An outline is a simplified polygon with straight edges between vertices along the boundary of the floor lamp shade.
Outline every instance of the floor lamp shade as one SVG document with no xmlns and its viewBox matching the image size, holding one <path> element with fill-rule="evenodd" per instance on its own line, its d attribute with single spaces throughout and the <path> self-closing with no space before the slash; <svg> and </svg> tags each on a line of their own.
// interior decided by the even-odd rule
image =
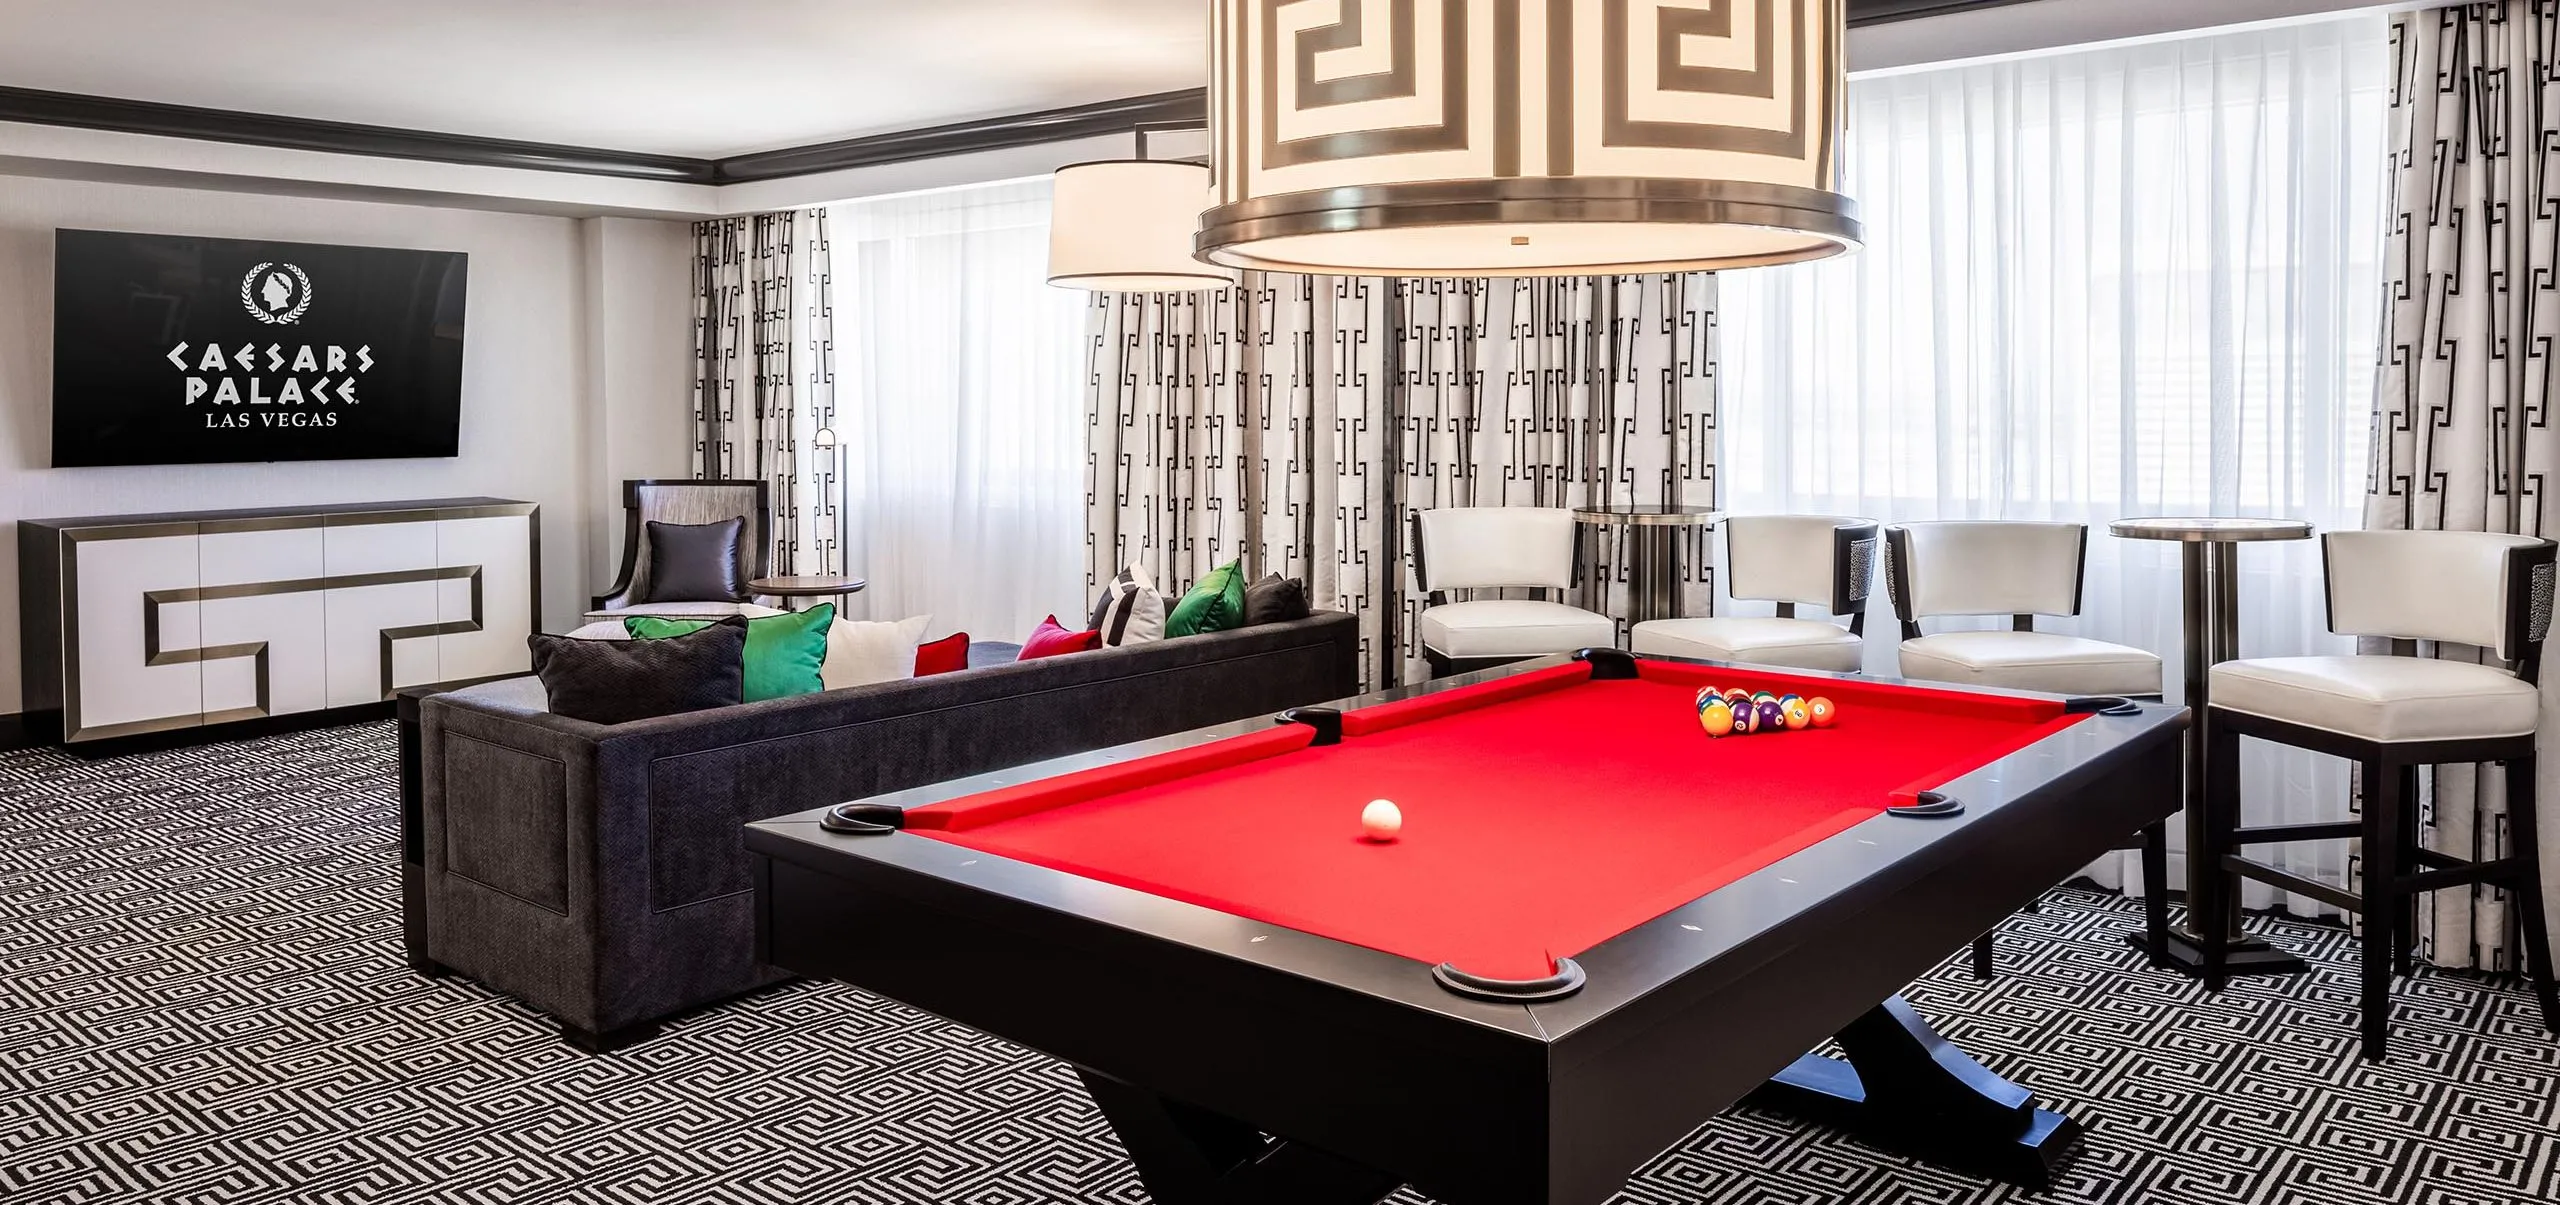
<svg viewBox="0 0 2560 1205">
<path fill-rule="evenodd" d="M 1192 241 L 1208 196 L 1209 168 L 1201 163 L 1164 160 L 1127 160 L 1084 163 L 1058 169 L 1053 178 L 1049 284 L 1101 291 L 1145 292 L 1211 289 L 1232 284 L 1235 273 L 1196 259 Z"/>
<path fill-rule="evenodd" d="M 1214 201 L 1195 245 L 1204 258 L 1233 267 L 1329 275 L 1551 275 L 1726 268 L 1819 259 L 1851 249 L 1863 238 L 1853 202 L 1838 192 L 1844 0 L 1214 0 L 1210 108 Z"/>
</svg>

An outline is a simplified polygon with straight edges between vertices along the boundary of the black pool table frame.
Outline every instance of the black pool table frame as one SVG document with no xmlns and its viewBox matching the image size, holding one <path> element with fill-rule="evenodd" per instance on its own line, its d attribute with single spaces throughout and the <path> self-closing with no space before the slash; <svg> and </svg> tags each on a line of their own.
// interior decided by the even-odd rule
<svg viewBox="0 0 2560 1205">
<path fill-rule="evenodd" d="M 842 980 L 1067 1061 L 1077 1069 L 1161 1205 L 1368 1205 L 1405 1183 L 1449 1205 L 1597 1205 L 1638 1168 L 1722 1109 L 1747 1097 L 1846 1127 L 1866 1140 L 1975 1173 L 2038 1185 L 2076 1136 L 2076 1127 L 1933 1034 L 1896 994 L 1906 983 L 2179 804 L 2184 708 L 2144 705 L 2086 720 L 1947 784 L 1966 809 L 1947 819 L 1878 816 L 1579 954 L 1588 982 L 1573 996 L 1536 1003 L 1494 1003 L 1445 991 L 1422 962 L 901 832 L 866 837 L 823 831 L 820 810 L 749 825 L 764 960 L 793 972 Z M 1226 725 L 882 796 L 870 802 L 910 807 L 1212 741 L 1268 726 L 1269 720 Z M 1563 663 L 1553 657 L 1344 701 L 1343 710 L 1445 690 Z M 1853 1066 L 1802 1054 L 1834 1036 Z"/>
</svg>

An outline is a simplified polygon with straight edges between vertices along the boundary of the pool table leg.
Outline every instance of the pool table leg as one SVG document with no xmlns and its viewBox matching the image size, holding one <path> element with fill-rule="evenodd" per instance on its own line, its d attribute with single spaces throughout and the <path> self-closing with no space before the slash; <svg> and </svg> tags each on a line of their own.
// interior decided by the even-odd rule
<svg viewBox="0 0 2560 1205">
<path fill-rule="evenodd" d="M 2036 1107 L 2032 1092 L 1991 1072 L 1937 1033 L 1897 994 L 1870 1011 L 1836 1036 L 1846 1061 L 1806 1054 L 1754 1093 L 1748 1102 L 1853 1133 L 1865 1141 L 1930 1163 L 2031 1188 L 2044 1188 L 2080 1135 L 2080 1127 L 2065 1116 Z"/>
<path fill-rule="evenodd" d="M 1401 1186 L 1397 1178 L 1303 1144 L 1269 1137 L 1240 1121 L 1165 1098 L 1080 1066 L 1077 1074 L 1130 1155 L 1144 1187 L 1157 1205 L 1375 1205 Z"/>
</svg>

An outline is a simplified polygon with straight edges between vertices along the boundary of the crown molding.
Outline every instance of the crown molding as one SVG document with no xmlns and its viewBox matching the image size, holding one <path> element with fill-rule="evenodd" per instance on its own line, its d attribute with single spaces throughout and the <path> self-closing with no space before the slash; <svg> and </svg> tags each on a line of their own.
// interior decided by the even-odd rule
<svg viewBox="0 0 2560 1205">
<path fill-rule="evenodd" d="M 24 89 L 0 86 L 0 121 L 464 166 L 520 169 L 693 185 L 758 183 L 942 157 L 1126 133 L 1142 126 L 1205 124 L 1206 90 L 1188 89 L 713 159 L 657 155 Z M 1848 0 L 1847 24 L 1859 27 L 2027 2 L 2022 0 Z"/>
<path fill-rule="evenodd" d="M 0 121 L 384 158 L 415 160 L 473 166 L 538 170 L 687 184 L 712 184 L 714 163 L 702 160 L 184 106 L 0 86 Z"/>
</svg>

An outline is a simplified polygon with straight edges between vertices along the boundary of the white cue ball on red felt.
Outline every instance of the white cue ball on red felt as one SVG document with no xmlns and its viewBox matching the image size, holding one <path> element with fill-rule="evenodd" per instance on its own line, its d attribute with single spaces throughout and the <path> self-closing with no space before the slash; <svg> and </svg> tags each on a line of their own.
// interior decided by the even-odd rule
<svg viewBox="0 0 2560 1205">
<path fill-rule="evenodd" d="M 1366 804 L 1361 814 L 1361 825 L 1364 836 L 1369 840 L 1383 842 L 1396 840 L 1400 833 L 1402 822 L 1401 810 L 1391 800 L 1379 799 Z"/>
</svg>

